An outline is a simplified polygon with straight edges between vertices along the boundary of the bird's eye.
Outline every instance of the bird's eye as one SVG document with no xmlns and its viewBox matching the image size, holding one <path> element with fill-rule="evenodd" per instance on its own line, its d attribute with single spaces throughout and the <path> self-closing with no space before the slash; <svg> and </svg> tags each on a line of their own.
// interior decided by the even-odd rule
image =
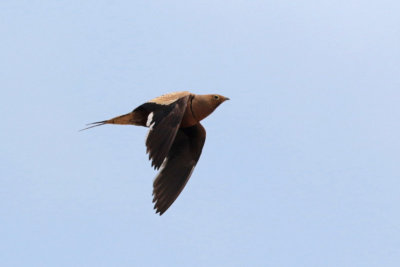
<svg viewBox="0 0 400 267">
<path fill-rule="evenodd" d="M 217 100 L 219 99 L 219 96 L 218 95 L 214 95 L 214 99 Z"/>
</svg>

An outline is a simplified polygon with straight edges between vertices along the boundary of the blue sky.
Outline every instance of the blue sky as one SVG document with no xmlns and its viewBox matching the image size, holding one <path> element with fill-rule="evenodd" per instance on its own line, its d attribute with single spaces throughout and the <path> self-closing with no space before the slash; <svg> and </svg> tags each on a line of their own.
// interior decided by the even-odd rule
<svg viewBox="0 0 400 267">
<path fill-rule="evenodd" d="M 0 2 L 0 74 L 1 88 L 0 109 L 2 124 L 0 134 L 0 266 L 390 266 L 400 265 L 400 141 L 400 16 L 400 5 L 398 1 L 195 1 L 4 1 Z M 170 209 L 162 216 L 155 215 L 151 203 L 152 182 L 156 174 L 148 162 L 144 144 L 146 128 L 125 126 L 104 126 L 84 132 L 78 132 L 86 123 L 110 118 L 127 112 L 150 99 L 168 92 L 188 90 L 198 94 L 218 93 L 231 98 L 202 123 L 207 131 L 207 139 L 201 159 L 184 191 Z"/>
</svg>

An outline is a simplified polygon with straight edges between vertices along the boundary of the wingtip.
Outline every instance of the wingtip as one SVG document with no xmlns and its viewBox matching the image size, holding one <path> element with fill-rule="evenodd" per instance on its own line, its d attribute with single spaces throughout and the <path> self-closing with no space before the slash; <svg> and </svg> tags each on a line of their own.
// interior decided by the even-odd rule
<svg viewBox="0 0 400 267">
<path fill-rule="evenodd" d="M 162 216 L 163 212 L 162 212 L 158 210 L 157 209 L 155 214 L 157 215 L 158 214 L 160 216 Z"/>
<path fill-rule="evenodd" d="M 155 214 L 159 214 L 160 217 L 166 210 L 161 210 L 161 208 L 157 205 L 158 203 L 154 200 L 153 199 L 153 203 L 155 202 L 154 208 L 155 212 Z"/>
</svg>

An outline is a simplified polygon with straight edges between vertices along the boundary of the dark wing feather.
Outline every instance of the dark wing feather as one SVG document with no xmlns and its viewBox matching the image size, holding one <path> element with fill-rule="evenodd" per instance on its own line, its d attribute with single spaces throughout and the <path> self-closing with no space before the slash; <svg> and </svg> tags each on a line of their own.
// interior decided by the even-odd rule
<svg viewBox="0 0 400 267">
<path fill-rule="evenodd" d="M 172 145 L 186 109 L 189 98 L 189 96 L 187 95 L 168 105 L 163 105 L 149 102 L 144 104 L 136 109 L 137 111 L 142 110 L 146 110 L 148 113 L 146 125 L 150 128 L 146 141 L 147 153 L 149 153 L 149 158 L 152 162 L 152 166 L 157 169 L 161 166 L 169 151 Z"/>
<path fill-rule="evenodd" d="M 155 207 L 157 213 L 163 214 L 177 198 L 185 186 L 191 175 L 193 170 L 197 163 L 202 151 L 206 136 L 205 130 L 199 122 L 198 124 L 191 127 L 179 129 L 165 162 L 160 172 L 153 183 L 153 202 L 155 202 L 154 209 Z"/>
</svg>

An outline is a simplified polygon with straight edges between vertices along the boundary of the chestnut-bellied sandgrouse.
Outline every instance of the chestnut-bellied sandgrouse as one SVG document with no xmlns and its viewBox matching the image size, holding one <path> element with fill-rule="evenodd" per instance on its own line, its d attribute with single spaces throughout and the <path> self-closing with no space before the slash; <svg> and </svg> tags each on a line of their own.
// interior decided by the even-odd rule
<svg viewBox="0 0 400 267">
<path fill-rule="evenodd" d="M 136 125 L 150 127 L 146 141 L 147 152 L 152 165 L 156 169 L 162 168 L 153 182 L 153 197 L 154 207 L 161 216 L 168 209 L 182 191 L 191 175 L 200 157 L 206 136 L 206 131 L 200 123 L 200 121 L 212 113 L 218 106 L 229 98 L 216 94 L 202 95 L 198 95 L 185 91 L 166 94 L 151 100 L 141 105 L 128 114 L 123 115 L 110 119 L 89 124 L 91 126 L 82 130 L 106 124 Z"/>
</svg>

